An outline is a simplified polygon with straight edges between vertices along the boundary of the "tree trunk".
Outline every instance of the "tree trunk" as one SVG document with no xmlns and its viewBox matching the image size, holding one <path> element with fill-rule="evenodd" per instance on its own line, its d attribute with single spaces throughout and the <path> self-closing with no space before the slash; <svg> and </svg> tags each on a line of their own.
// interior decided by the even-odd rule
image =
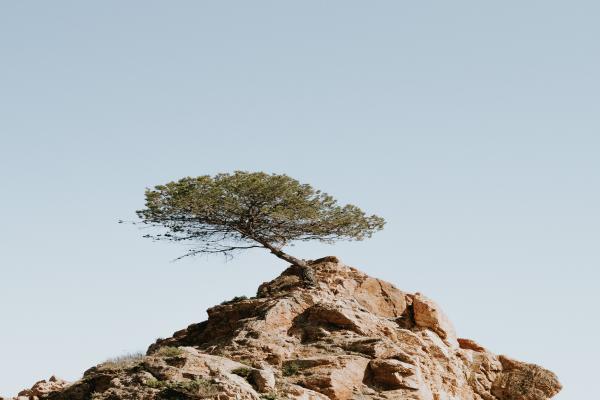
<svg viewBox="0 0 600 400">
<path fill-rule="evenodd" d="M 278 257 L 288 262 L 301 268 L 301 277 L 304 283 L 307 287 L 311 287 L 316 285 L 316 280 L 313 273 L 312 269 L 309 264 L 305 261 L 294 257 L 271 245 L 270 243 L 261 241 L 260 243 L 266 248 L 273 254 Z"/>
</svg>

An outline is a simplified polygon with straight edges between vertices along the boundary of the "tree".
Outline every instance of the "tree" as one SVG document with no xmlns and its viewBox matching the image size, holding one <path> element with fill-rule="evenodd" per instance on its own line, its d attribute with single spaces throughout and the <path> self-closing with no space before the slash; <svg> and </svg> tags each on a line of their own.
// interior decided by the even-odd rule
<svg viewBox="0 0 600 400">
<path fill-rule="evenodd" d="M 340 240 L 362 240 L 369 237 L 375 232 L 382 229 L 385 223 L 384 219 L 375 215 L 368 216 L 360 209 L 353 205 L 340 206 L 333 197 L 285 175 L 237 171 L 231 174 L 223 173 L 212 176 L 188 177 L 146 190 L 146 208 L 136 212 L 144 224 L 163 228 L 159 233 L 144 235 L 153 239 L 180 242 L 191 242 L 194 246 L 180 258 L 201 254 L 223 254 L 230 256 L 237 251 L 255 248 L 265 248 L 276 256 L 294 265 L 307 269 L 308 263 L 283 251 L 284 247 L 294 242 L 315 241 L 330 243 Z"/>
</svg>

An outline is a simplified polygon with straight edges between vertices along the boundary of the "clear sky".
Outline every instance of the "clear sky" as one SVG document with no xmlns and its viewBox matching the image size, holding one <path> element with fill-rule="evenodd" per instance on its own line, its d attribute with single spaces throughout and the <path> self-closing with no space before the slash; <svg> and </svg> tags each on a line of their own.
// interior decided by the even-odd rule
<svg viewBox="0 0 600 400">
<path fill-rule="evenodd" d="M 240 169 L 285 173 L 388 219 L 386 229 L 367 242 L 290 247 L 295 256 L 310 258 L 333 254 L 350 264 L 408 291 L 421 291 L 440 303 L 454 323 L 460 336 L 473 338 L 491 350 L 548 367 L 557 373 L 566 388 L 556 399 L 580 400 L 597 391 L 600 236 L 600 4 L 596 1 L 300 1 L 143 1 L 4 1 L 0 3 L 0 244 L 0 393 L 11 394 L 53 374 L 73 381 L 88 367 L 121 353 L 143 350 L 157 338 L 206 318 L 205 308 L 236 295 L 253 295 L 260 282 L 273 278 L 285 267 L 279 259 L 257 249 L 226 263 L 220 258 L 198 258 L 171 263 L 186 248 L 147 241 L 136 227 L 116 224 L 118 219 L 135 219 L 134 211 L 143 205 L 143 188 L 177 178 Z"/>
</svg>

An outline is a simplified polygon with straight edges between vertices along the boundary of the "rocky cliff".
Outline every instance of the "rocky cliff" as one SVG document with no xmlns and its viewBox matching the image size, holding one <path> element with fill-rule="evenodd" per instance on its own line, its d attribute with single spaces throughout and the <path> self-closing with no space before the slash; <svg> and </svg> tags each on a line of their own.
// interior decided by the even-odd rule
<svg viewBox="0 0 600 400">
<path fill-rule="evenodd" d="M 541 400 L 550 398 L 560 391 L 561 385 L 553 373 L 541 367 L 493 354 L 472 340 L 458 338 L 450 321 L 433 301 L 422 295 L 402 292 L 389 283 L 368 276 L 339 262 L 334 256 L 312 262 L 318 286 L 307 288 L 301 282 L 299 269 L 291 267 L 273 281 L 260 285 L 256 297 L 236 299 L 208 309 L 208 320 L 188 327 L 151 345 L 145 356 L 132 357 L 101 364 L 86 371 L 82 379 L 70 384 L 55 378 L 37 383 L 32 389 L 21 392 L 22 399 L 76 400 L 159 399 L 324 399 L 503 400 Z"/>
</svg>

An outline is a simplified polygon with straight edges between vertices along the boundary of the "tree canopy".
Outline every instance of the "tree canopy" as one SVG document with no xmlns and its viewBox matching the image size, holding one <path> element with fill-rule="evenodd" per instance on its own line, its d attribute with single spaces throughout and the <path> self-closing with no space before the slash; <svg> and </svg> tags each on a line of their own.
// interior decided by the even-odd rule
<svg viewBox="0 0 600 400">
<path fill-rule="evenodd" d="M 314 240 L 327 243 L 332 243 L 339 240 L 362 240 L 369 237 L 375 232 L 382 229 L 385 223 L 384 219 L 375 215 L 368 216 L 359 208 L 353 205 L 340 206 L 333 197 L 283 174 L 270 174 L 259 172 L 237 171 L 233 173 L 223 173 L 211 176 L 188 177 L 145 190 L 145 208 L 136 212 L 143 223 L 162 228 L 158 233 L 145 235 L 157 240 L 184 241 L 193 244 L 189 251 L 179 258 L 200 254 L 221 254 L 230 255 L 234 252 L 254 248 L 265 248 L 277 256 L 293 264 L 304 266 L 305 262 L 284 252 L 282 248 L 290 243 Z"/>
</svg>

